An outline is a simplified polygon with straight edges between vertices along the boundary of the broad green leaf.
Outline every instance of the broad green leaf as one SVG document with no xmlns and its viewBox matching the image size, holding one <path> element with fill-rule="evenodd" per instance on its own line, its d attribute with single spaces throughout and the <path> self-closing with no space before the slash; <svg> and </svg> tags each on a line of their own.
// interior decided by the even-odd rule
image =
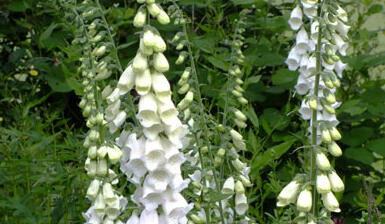
<svg viewBox="0 0 385 224">
<path fill-rule="evenodd" d="M 298 72 L 287 70 L 289 69 L 279 69 L 272 77 L 272 81 L 274 85 L 292 84 L 294 85 L 298 77 Z"/>
<path fill-rule="evenodd" d="M 370 15 L 378 13 L 382 11 L 383 10 L 383 6 L 379 4 L 375 4 L 371 6 L 367 12 L 367 15 Z"/>
<path fill-rule="evenodd" d="M 228 71 L 229 68 L 229 64 L 225 62 L 222 58 L 211 56 L 207 56 L 209 57 L 206 57 L 209 62 L 215 67 L 223 70 L 224 71 Z"/>
<path fill-rule="evenodd" d="M 262 169 L 265 167 L 274 160 L 275 160 L 279 159 L 282 155 L 288 151 L 296 140 L 297 139 L 293 138 L 285 142 L 278 145 L 272 147 L 263 152 L 263 154 L 256 157 L 252 164 L 252 168 L 258 170 Z"/>
<path fill-rule="evenodd" d="M 11 0 L 7 8 L 11 11 L 20 12 L 25 12 L 29 7 L 30 9 L 30 5 L 24 0 L 13 0 L 12 2 Z"/>
<path fill-rule="evenodd" d="M 353 100 L 349 100 L 343 103 L 341 107 L 337 110 L 340 112 L 344 112 L 349 114 L 352 116 L 360 115 L 360 114 L 364 113 L 367 109 L 367 107 L 365 103 L 364 103 L 359 99 L 351 99 Z"/>
<path fill-rule="evenodd" d="M 341 141 L 345 144 L 349 145 L 350 146 L 359 146 L 365 143 L 368 139 L 372 137 L 374 133 L 374 131 L 372 128 L 368 127 L 356 127 L 358 128 L 354 128 L 348 131 L 343 133 L 343 137 Z"/>
<path fill-rule="evenodd" d="M 367 165 L 371 165 L 371 164 L 374 160 L 373 154 L 371 152 L 364 148 L 349 148 L 344 151 L 344 156 L 350 159 L 363 163 Z"/>
<path fill-rule="evenodd" d="M 382 139 L 377 139 L 368 143 L 368 148 L 372 151 L 377 153 L 383 156 L 385 156 L 385 138 L 380 138 Z"/>
<path fill-rule="evenodd" d="M 246 114 L 249 119 L 252 123 L 254 127 L 254 129 L 258 134 L 259 126 L 259 120 L 257 115 L 254 110 L 254 108 L 250 105 L 247 111 L 245 111 Z"/>
</svg>

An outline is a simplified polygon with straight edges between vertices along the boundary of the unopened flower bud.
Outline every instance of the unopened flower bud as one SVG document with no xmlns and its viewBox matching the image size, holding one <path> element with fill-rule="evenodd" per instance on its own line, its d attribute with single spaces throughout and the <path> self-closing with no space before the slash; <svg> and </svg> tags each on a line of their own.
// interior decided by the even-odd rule
<svg viewBox="0 0 385 224">
<path fill-rule="evenodd" d="M 156 43 L 156 41 L 154 33 L 149 29 L 147 29 L 143 34 L 143 42 L 145 46 L 150 48 L 154 46 Z"/>
<path fill-rule="evenodd" d="M 311 96 L 313 97 L 310 97 L 309 101 L 309 105 L 311 109 L 316 110 L 317 110 L 318 106 L 317 98 L 315 96 Z"/>
<path fill-rule="evenodd" d="M 237 180 L 239 181 L 236 181 L 235 186 L 235 190 L 236 194 L 243 194 L 245 191 L 244 187 L 241 181 Z"/>
<path fill-rule="evenodd" d="M 107 49 L 105 48 L 107 47 L 103 45 L 99 47 L 94 49 L 92 53 L 93 56 L 95 56 L 99 57 L 105 54 L 105 53 Z"/>
<path fill-rule="evenodd" d="M 112 164 L 114 164 L 119 161 L 119 160 L 122 156 L 123 154 L 120 149 L 116 146 L 112 147 L 111 146 L 108 150 L 108 154 L 109 160 Z"/>
<path fill-rule="evenodd" d="M 207 146 L 203 146 L 201 149 L 202 154 L 203 153 L 207 153 L 208 151 L 208 147 Z"/>
<path fill-rule="evenodd" d="M 336 102 L 336 98 L 335 97 L 330 91 L 331 90 L 325 89 L 324 88 L 323 93 L 325 98 L 328 103 L 332 104 Z"/>
<path fill-rule="evenodd" d="M 145 8 L 144 7 L 140 7 L 135 16 L 133 21 L 133 25 L 136 27 L 143 27 L 145 25 L 147 17 L 147 12 Z"/>
<path fill-rule="evenodd" d="M 238 158 L 234 160 L 233 159 L 232 163 L 236 170 L 240 172 L 246 167 L 246 164 L 242 163 Z"/>
<path fill-rule="evenodd" d="M 322 194 L 322 200 L 324 205 L 326 209 L 332 212 L 340 212 L 339 204 L 337 200 L 332 192 L 329 192 L 325 194 Z"/>
<path fill-rule="evenodd" d="M 103 186 L 103 196 L 104 200 L 106 203 L 106 204 L 110 205 L 117 200 L 115 196 L 115 195 L 114 191 L 110 183 L 105 183 Z"/>
<path fill-rule="evenodd" d="M 331 188 L 333 192 L 340 192 L 344 190 L 344 184 L 340 177 L 338 175 L 335 171 L 333 171 L 329 173 L 328 176 L 330 182 Z"/>
<path fill-rule="evenodd" d="M 239 103 L 242 103 L 240 104 L 244 105 L 248 104 L 248 100 L 246 98 L 242 97 L 238 97 L 237 99 Z"/>
<path fill-rule="evenodd" d="M 167 47 L 166 48 L 166 44 L 162 37 L 159 35 L 154 35 L 155 41 L 155 45 L 154 43 L 153 49 L 157 52 L 163 52 L 165 51 Z"/>
<path fill-rule="evenodd" d="M 331 137 L 333 140 L 339 140 L 341 139 L 341 135 L 339 131 L 338 131 L 336 127 L 331 127 L 329 130 Z"/>
<path fill-rule="evenodd" d="M 173 37 L 172 42 L 174 43 L 180 40 L 180 39 L 184 34 L 181 32 L 179 32 Z"/>
<path fill-rule="evenodd" d="M 238 215 L 244 215 L 248 208 L 248 204 L 246 195 L 243 193 L 241 194 L 236 194 L 235 199 L 235 210 Z"/>
<path fill-rule="evenodd" d="M 329 131 L 327 128 L 323 128 L 321 131 L 321 133 L 322 141 L 326 143 L 331 143 L 332 139 Z"/>
<path fill-rule="evenodd" d="M 182 64 L 185 60 L 187 56 L 187 53 L 185 52 L 181 52 L 178 57 L 175 63 L 177 65 L 178 65 Z"/>
<path fill-rule="evenodd" d="M 84 109 L 82 114 L 84 117 L 88 117 L 91 111 L 91 105 L 86 105 Z"/>
<path fill-rule="evenodd" d="M 97 147 L 95 146 L 91 146 L 88 150 L 88 157 L 92 159 L 96 159 L 97 155 Z"/>
<path fill-rule="evenodd" d="M 277 206 L 279 207 L 283 207 L 291 203 L 294 203 L 296 200 L 299 190 L 299 186 L 300 186 L 298 182 L 294 180 L 295 181 L 292 181 L 287 185 L 283 188 L 278 196 Z"/>
<path fill-rule="evenodd" d="M 326 193 L 331 191 L 331 188 L 330 183 L 328 177 L 324 174 L 318 174 L 316 180 L 316 186 L 317 192 L 321 194 Z"/>
<path fill-rule="evenodd" d="M 236 90 L 232 90 L 232 94 L 237 97 L 242 97 L 242 93 Z"/>
<path fill-rule="evenodd" d="M 99 139 L 100 135 L 98 131 L 96 130 L 91 130 L 88 136 L 90 141 L 97 141 Z"/>
<path fill-rule="evenodd" d="M 194 223 L 195 224 L 204 224 L 205 222 L 205 221 L 201 216 L 194 214 L 193 213 L 190 217 L 191 219 Z"/>
<path fill-rule="evenodd" d="M 237 84 L 242 85 L 244 83 L 242 79 L 238 78 L 236 80 Z"/>
<path fill-rule="evenodd" d="M 152 4 L 147 4 L 147 8 L 149 12 L 153 17 L 157 17 L 161 12 L 162 10 L 160 6 L 155 3 L 150 3 Z"/>
<path fill-rule="evenodd" d="M 169 64 L 166 57 L 161 53 L 155 53 L 153 57 L 154 68 L 159 72 L 165 72 L 169 70 Z"/>
<path fill-rule="evenodd" d="M 328 150 L 330 154 L 336 157 L 338 157 L 342 155 L 342 151 L 341 149 L 336 142 L 333 141 L 333 142 L 328 145 Z"/>
<path fill-rule="evenodd" d="M 161 10 L 157 16 L 158 17 L 156 17 L 159 23 L 163 25 L 169 24 L 170 23 L 170 19 L 167 13 L 163 10 Z"/>
<path fill-rule="evenodd" d="M 243 121 L 238 119 L 234 119 L 235 124 L 240 128 L 246 128 L 247 126 L 247 124 Z"/>
<path fill-rule="evenodd" d="M 104 159 L 100 159 L 97 164 L 96 174 L 100 176 L 104 176 L 107 175 L 108 170 L 107 161 Z"/>
<path fill-rule="evenodd" d="M 297 209 L 300 211 L 305 212 L 309 212 L 311 210 L 312 206 L 312 195 L 310 191 L 311 190 L 304 190 L 302 191 L 301 191 L 298 197 L 297 202 Z"/>
<path fill-rule="evenodd" d="M 104 213 L 104 211 L 106 207 L 103 196 L 101 193 L 99 193 L 94 203 L 94 209 L 95 213 L 99 214 L 99 215 Z"/>
<path fill-rule="evenodd" d="M 141 73 L 142 72 L 148 68 L 148 64 L 147 57 L 141 53 L 138 52 L 135 57 L 133 61 L 132 67 L 133 71 L 137 73 Z"/>
<path fill-rule="evenodd" d="M 319 151 L 316 155 L 316 164 L 318 168 L 324 171 L 328 171 L 330 168 L 330 163 L 328 159 L 324 153 L 320 152 Z"/>
<path fill-rule="evenodd" d="M 248 177 L 247 177 L 243 175 L 239 175 L 239 177 L 241 181 L 245 187 L 251 187 L 253 185 Z"/>
<path fill-rule="evenodd" d="M 217 153 L 217 156 L 222 158 L 225 154 L 226 152 L 227 151 L 223 148 L 220 148 Z"/>
<path fill-rule="evenodd" d="M 108 151 L 109 147 L 105 146 L 100 146 L 97 151 L 97 154 L 99 158 L 104 158 L 106 155 Z"/>
<path fill-rule="evenodd" d="M 236 110 L 234 113 L 237 119 L 238 119 L 242 121 L 246 121 L 247 119 L 247 118 L 240 110 Z"/>
</svg>

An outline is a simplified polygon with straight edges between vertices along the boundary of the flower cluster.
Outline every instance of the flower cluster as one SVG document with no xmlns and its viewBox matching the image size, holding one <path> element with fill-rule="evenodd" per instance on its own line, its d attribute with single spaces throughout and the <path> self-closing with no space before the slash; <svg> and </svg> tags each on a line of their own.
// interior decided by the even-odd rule
<svg viewBox="0 0 385 224">
<path fill-rule="evenodd" d="M 170 84 L 163 73 L 169 70 L 169 62 L 163 53 L 167 47 L 165 42 L 156 28 L 146 24 L 147 18 L 154 17 L 161 24 L 168 24 L 170 19 L 167 13 L 153 0 L 137 0 L 141 5 L 137 12 L 133 22 L 134 26 L 142 29 L 139 48 L 135 57 L 122 74 L 117 86 L 107 98 L 113 98 L 122 94 L 126 94 L 134 87 L 139 96 L 138 111 L 136 116 L 142 128 L 142 133 L 137 134 L 124 131 L 116 141 L 123 151 L 123 156 L 121 160 L 121 169 L 126 175 L 129 181 L 137 186 L 135 192 L 130 199 L 136 203 L 139 209 L 133 212 L 127 223 L 165 223 L 170 224 L 187 223 L 186 215 L 191 208 L 180 192 L 188 186 L 189 181 L 182 178 L 180 165 L 186 160 L 180 150 L 184 145 L 186 128 L 178 118 L 178 112 L 171 98 Z"/>
<path fill-rule="evenodd" d="M 86 196 L 92 201 L 91 207 L 83 215 L 87 223 L 93 224 L 104 223 L 114 224 L 123 223 L 117 219 L 126 206 L 127 200 L 116 191 L 113 186 L 118 183 L 117 174 L 111 169 L 114 164 L 118 163 L 122 155 L 120 148 L 116 146 L 112 140 L 108 138 L 104 131 L 107 123 L 104 113 L 104 108 L 102 99 L 98 91 L 103 84 L 99 81 L 107 78 L 111 75 L 112 71 L 108 69 L 107 48 L 104 42 L 103 27 L 100 19 L 95 15 L 98 9 L 94 4 L 84 2 L 80 8 L 83 11 L 82 16 L 76 16 L 79 29 L 79 36 L 85 38 L 84 43 L 84 56 L 81 60 L 82 64 L 80 68 L 83 78 L 84 95 L 79 105 L 83 109 L 83 114 L 87 119 L 86 125 L 90 129 L 84 142 L 84 147 L 88 148 L 88 157 L 85 163 L 85 169 L 92 180 L 88 188 Z M 74 40 L 75 43 L 84 41 L 80 38 Z"/>
<path fill-rule="evenodd" d="M 300 74 L 295 88 L 297 93 L 306 96 L 301 105 L 299 112 L 304 120 L 310 120 L 309 132 L 312 136 L 312 153 L 316 167 L 312 171 L 311 184 L 306 183 L 306 178 L 296 178 L 284 188 L 278 197 L 277 206 L 283 206 L 297 202 L 297 209 L 302 212 L 310 212 L 314 202 L 312 201 L 314 192 L 318 192 L 327 211 L 334 212 L 340 212 L 339 203 L 332 192 L 340 192 L 344 190 L 344 184 L 331 166 L 327 156 L 327 152 L 336 157 L 341 156 L 342 152 L 336 141 L 342 138 L 336 127 L 339 123 L 335 114 L 335 110 L 340 104 L 334 95 L 336 88 L 340 87 L 339 78 L 346 66 L 341 60 L 339 56 L 345 56 L 348 47 L 347 40 L 347 35 L 349 28 L 347 24 L 347 14 L 337 2 L 321 0 L 302 0 L 291 13 L 289 21 L 290 27 L 297 32 L 296 43 L 289 53 L 286 63 L 291 71 L 298 70 Z M 304 22 L 303 14 L 310 22 L 309 26 Z"/>
</svg>

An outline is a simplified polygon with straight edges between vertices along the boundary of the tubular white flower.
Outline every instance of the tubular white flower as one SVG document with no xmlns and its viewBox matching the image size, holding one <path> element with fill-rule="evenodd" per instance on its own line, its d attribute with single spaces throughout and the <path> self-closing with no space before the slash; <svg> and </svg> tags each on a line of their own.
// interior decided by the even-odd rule
<svg viewBox="0 0 385 224">
<path fill-rule="evenodd" d="M 158 214 L 156 210 L 150 210 L 144 209 L 141 214 L 139 223 L 142 224 L 147 224 L 149 223 L 154 224 L 158 224 L 159 222 L 159 218 Z"/>
<path fill-rule="evenodd" d="M 227 178 L 224 183 L 223 185 L 222 192 L 224 194 L 233 194 L 234 192 L 234 186 L 235 186 L 234 182 L 234 178 L 232 176 L 228 178 Z"/>
<path fill-rule="evenodd" d="M 317 41 L 318 37 L 319 27 L 319 23 L 317 20 L 315 21 L 311 24 L 311 38 L 313 41 Z"/>
<path fill-rule="evenodd" d="M 153 48 L 151 47 L 146 46 L 144 43 L 143 39 L 144 38 L 140 39 L 139 50 L 143 55 L 147 56 L 151 56 L 154 52 Z"/>
<path fill-rule="evenodd" d="M 133 87 L 135 83 L 135 73 L 133 72 L 132 65 L 129 65 L 124 71 L 120 77 L 118 82 L 117 87 L 119 90 L 120 95 L 123 95 L 130 91 Z"/>
<path fill-rule="evenodd" d="M 145 164 L 146 168 L 150 171 L 153 171 L 159 168 L 162 163 L 166 162 L 165 153 L 163 148 L 159 140 L 160 139 L 152 140 L 147 139 L 146 143 L 145 144 Z"/>
<path fill-rule="evenodd" d="M 297 5 L 297 7 L 293 9 L 290 16 L 289 23 L 291 27 L 292 30 L 298 30 L 302 25 L 303 24 L 302 19 L 302 11 L 299 5 Z"/>
<path fill-rule="evenodd" d="M 127 115 L 125 111 L 120 111 L 122 112 L 119 112 L 112 122 L 109 124 L 110 132 L 110 133 L 114 133 L 124 122 L 126 119 Z"/>
<path fill-rule="evenodd" d="M 122 156 L 123 155 L 121 150 L 116 146 L 112 147 L 109 147 L 108 152 L 109 161 L 113 164 L 114 164 L 119 161 L 119 160 Z"/>
<path fill-rule="evenodd" d="M 165 42 L 161 36 L 159 35 L 154 35 L 155 40 L 155 44 L 154 44 L 153 48 L 155 52 L 163 52 L 165 51 L 167 47 Z"/>
<path fill-rule="evenodd" d="M 87 194 L 86 194 L 88 198 L 92 200 L 95 199 L 99 191 L 99 189 L 101 182 L 98 180 L 94 179 L 89 186 L 87 192 Z"/>
<path fill-rule="evenodd" d="M 332 192 L 329 192 L 325 194 L 322 194 L 322 200 L 324 205 L 326 209 L 332 212 L 337 212 L 337 213 L 341 211 L 339 207 L 339 204 L 337 200 Z"/>
<path fill-rule="evenodd" d="M 341 34 L 339 35 L 346 36 L 347 36 L 348 32 L 349 32 L 350 26 L 347 25 L 343 22 L 338 20 L 338 25 L 337 23 L 336 30 Z"/>
<path fill-rule="evenodd" d="M 236 194 L 235 199 L 235 209 L 237 214 L 240 215 L 244 215 L 245 213 L 248 209 L 248 204 L 246 195 L 243 193 L 241 194 Z"/>
<path fill-rule="evenodd" d="M 296 92 L 301 95 L 304 95 L 309 91 L 310 87 L 308 79 L 306 76 L 307 75 L 300 74 L 299 78 L 298 79 L 297 83 L 295 87 L 296 88 Z"/>
<path fill-rule="evenodd" d="M 154 90 L 155 94 L 160 101 L 162 101 L 162 102 L 171 100 L 170 98 L 171 94 L 170 85 L 167 79 L 162 73 L 155 71 L 153 71 L 152 74 L 152 89 Z"/>
<path fill-rule="evenodd" d="M 332 191 L 335 192 L 340 192 L 344 191 L 344 184 L 340 177 L 338 175 L 335 171 L 333 171 L 329 173 L 328 176 L 331 186 Z"/>
<path fill-rule="evenodd" d="M 155 53 L 153 57 L 154 68 L 159 72 L 165 72 L 169 70 L 169 64 L 167 58 L 161 53 Z"/>
<path fill-rule="evenodd" d="M 294 203 L 296 200 L 299 190 L 299 186 L 300 186 L 298 182 L 294 180 L 295 181 L 292 181 L 282 189 L 282 190 L 278 196 L 277 206 L 279 207 L 283 207 L 291 203 Z"/>
<path fill-rule="evenodd" d="M 322 194 L 327 193 L 331 191 L 331 188 L 330 183 L 328 177 L 324 174 L 318 174 L 316 178 L 316 186 L 318 193 Z"/>
<path fill-rule="evenodd" d="M 300 64 L 301 57 L 298 53 L 294 47 L 289 53 L 288 57 L 285 63 L 288 65 L 289 70 L 294 71 L 299 67 L 299 62 Z"/>
<path fill-rule="evenodd" d="M 160 121 L 157 112 L 157 103 L 155 98 L 152 94 L 148 94 L 141 97 L 139 103 L 139 109 L 138 114 L 137 116 L 139 120 L 144 127 L 150 127 L 156 124 L 159 124 Z"/>
<path fill-rule="evenodd" d="M 310 190 L 305 190 L 301 191 L 298 197 L 297 202 L 297 209 L 300 211 L 305 212 L 309 212 L 311 210 L 312 206 L 312 194 Z"/>
<path fill-rule="evenodd" d="M 132 68 L 134 72 L 140 73 L 144 71 L 148 68 L 148 64 L 147 57 L 141 53 L 139 52 L 138 52 L 135 57 L 132 64 Z"/>
<path fill-rule="evenodd" d="M 127 220 L 126 224 L 140 224 L 139 218 L 136 212 L 134 211 L 131 215 L 131 217 Z"/>
<path fill-rule="evenodd" d="M 296 49 L 297 53 L 301 55 L 305 53 L 306 53 L 309 48 L 309 40 L 308 35 L 305 29 L 303 28 L 301 28 L 297 35 L 296 40 Z"/>
<path fill-rule="evenodd" d="M 143 27 L 145 25 L 147 16 L 147 12 L 145 8 L 140 8 L 137 12 L 135 16 L 133 21 L 133 25 L 136 27 Z"/>
<path fill-rule="evenodd" d="M 153 48 L 154 47 L 156 43 L 156 39 L 154 33 L 149 29 L 147 29 L 143 34 L 143 38 L 142 38 L 144 46 L 145 47 L 149 48 Z"/>
<path fill-rule="evenodd" d="M 101 193 L 99 193 L 96 198 L 95 202 L 94 203 L 94 209 L 95 213 L 99 214 L 100 215 L 104 213 L 106 205 L 105 204 L 103 196 Z"/>
<path fill-rule="evenodd" d="M 151 74 L 149 69 L 145 69 L 144 71 L 136 75 L 135 83 L 136 87 L 136 91 L 137 91 L 139 95 L 145 95 L 150 92 L 151 86 Z"/>
</svg>

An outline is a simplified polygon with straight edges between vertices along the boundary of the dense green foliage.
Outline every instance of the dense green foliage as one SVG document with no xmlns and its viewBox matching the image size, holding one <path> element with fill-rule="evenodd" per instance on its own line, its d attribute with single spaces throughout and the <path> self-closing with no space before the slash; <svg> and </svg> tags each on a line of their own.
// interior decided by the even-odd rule
<svg viewBox="0 0 385 224">
<path fill-rule="evenodd" d="M 89 181 L 83 168 L 87 152 L 82 146 L 86 129 L 85 122 L 77 105 L 81 94 L 80 78 L 77 71 L 82 50 L 71 42 L 76 35 L 76 26 L 67 18 L 73 7 L 63 1 L 13 0 L 0 3 L 0 209 L 0 223 L 83 223 L 82 213 L 89 206 L 84 194 Z M 191 20 L 187 27 L 197 67 L 203 102 L 215 119 L 221 120 L 220 110 L 224 110 L 227 78 L 224 74 L 230 65 L 231 48 L 229 44 L 242 9 L 246 8 L 250 10 L 246 16 L 243 52 L 246 60 L 242 63 L 245 95 L 250 104 L 241 109 L 250 119 L 244 133 L 248 150 L 244 155 L 251 168 L 250 177 L 254 186 L 248 190 L 250 208 L 249 215 L 259 223 L 289 223 L 295 210 L 276 208 L 276 195 L 300 168 L 304 156 L 303 149 L 297 149 L 308 142 L 305 136 L 308 125 L 299 118 L 297 111 L 300 105 L 300 96 L 292 95 L 298 74 L 287 69 L 284 62 L 295 37 L 286 23 L 294 2 L 283 3 L 279 1 L 247 0 L 220 1 L 216 0 L 179 0 L 178 3 Z M 385 72 L 385 49 L 379 42 L 380 30 L 367 30 L 367 20 L 385 12 L 381 1 L 369 0 L 348 0 L 344 2 L 350 16 L 351 30 L 349 55 L 342 60 L 350 65 L 343 77 L 337 96 L 343 103 L 337 112 L 342 139 L 343 156 L 333 161 L 346 186 L 345 193 L 337 195 L 341 200 L 341 213 L 335 217 L 349 223 L 366 223 L 370 220 L 377 220 L 377 214 L 385 212 Z M 133 1 L 118 1 L 101 1 L 107 19 L 113 33 L 121 64 L 125 66 L 135 55 L 138 44 L 137 29 L 131 25 L 137 4 Z M 178 55 L 171 46 L 166 52 L 172 68 L 166 75 L 174 86 L 185 67 L 173 65 Z M 163 37 L 169 41 L 180 29 L 180 25 L 157 26 Z"/>
</svg>

